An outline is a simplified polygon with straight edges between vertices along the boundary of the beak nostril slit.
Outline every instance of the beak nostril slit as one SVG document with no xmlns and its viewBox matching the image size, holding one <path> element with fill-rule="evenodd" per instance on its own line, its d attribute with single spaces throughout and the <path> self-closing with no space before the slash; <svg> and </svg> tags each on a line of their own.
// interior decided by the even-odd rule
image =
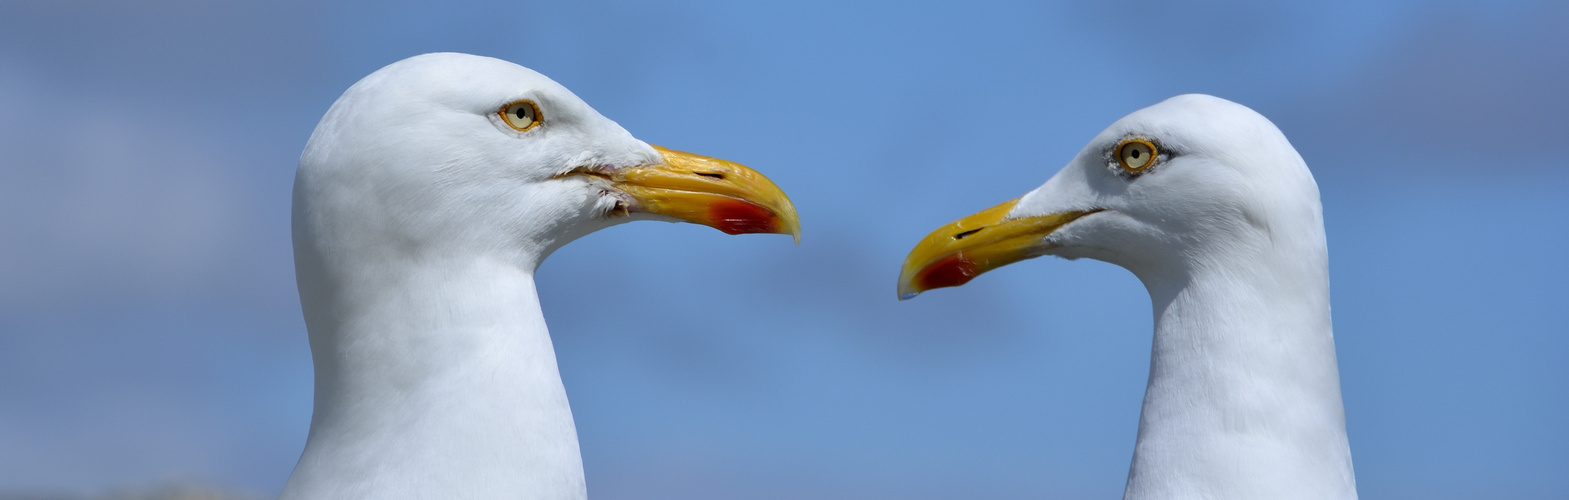
<svg viewBox="0 0 1569 500">
<path fill-rule="evenodd" d="M 953 238 L 955 240 L 961 240 L 976 233 L 980 231 L 985 228 L 978 228 L 959 233 L 954 235 Z"/>
<path fill-rule="evenodd" d="M 720 173 L 713 173 L 699 172 L 695 175 L 711 178 L 717 180 L 724 180 L 724 175 Z"/>
</svg>

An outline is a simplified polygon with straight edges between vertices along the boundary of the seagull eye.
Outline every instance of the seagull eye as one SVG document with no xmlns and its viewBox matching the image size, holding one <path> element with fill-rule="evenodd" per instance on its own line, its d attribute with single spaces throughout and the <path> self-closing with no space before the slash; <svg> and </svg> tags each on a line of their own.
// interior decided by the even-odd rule
<svg viewBox="0 0 1569 500">
<path fill-rule="evenodd" d="M 1159 153 L 1153 143 L 1142 140 L 1128 140 L 1118 148 L 1117 157 L 1123 169 L 1132 172 L 1142 171 L 1150 167 Z"/>
<path fill-rule="evenodd" d="M 536 104 L 531 101 L 524 100 L 511 103 L 502 108 L 499 113 L 504 121 L 511 127 L 520 132 L 526 132 L 538 126 L 541 122 L 540 113 Z"/>
</svg>

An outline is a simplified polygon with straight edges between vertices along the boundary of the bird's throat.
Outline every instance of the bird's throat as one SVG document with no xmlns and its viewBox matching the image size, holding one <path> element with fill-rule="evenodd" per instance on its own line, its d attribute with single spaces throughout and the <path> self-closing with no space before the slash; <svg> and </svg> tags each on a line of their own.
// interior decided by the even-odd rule
<svg viewBox="0 0 1569 500">
<path fill-rule="evenodd" d="M 1356 498 L 1329 312 L 1327 273 L 1323 266 L 1261 266 L 1201 269 L 1193 275 L 1170 281 L 1146 279 L 1156 311 L 1151 370 L 1125 498 Z"/>
<path fill-rule="evenodd" d="M 515 498 L 549 492 L 540 498 L 581 498 L 584 494 L 582 468 L 574 424 L 530 272 L 504 262 L 472 259 L 387 266 L 362 263 L 356 268 L 316 274 L 322 282 L 300 281 L 317 374 L 315 408 L 307 447 L 283 498 L 437 498 L 454 491 L 480 492 L 480 497 Z"/>
</svg>

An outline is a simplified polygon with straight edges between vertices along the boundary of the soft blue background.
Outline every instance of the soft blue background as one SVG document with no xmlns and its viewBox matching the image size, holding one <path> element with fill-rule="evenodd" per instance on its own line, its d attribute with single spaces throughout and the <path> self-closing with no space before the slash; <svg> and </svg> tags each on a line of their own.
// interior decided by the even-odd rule
<svg viewBox="0 0 1569 500">
<path fill-rule="evenodd" d="M 914 243 L 937 226 L 1017 196 L 1046 180 L 1112 120 L 1173 95 L 1201 91 L 1243 103 L 1273 119 L 1306 158 L 1321 185 L 1330 245 L 1337 344 L 1359 489 L 1365 498 L 1569 498 L 1569 258 L 1569 2 L 1224 2 L 1190 6 L 1142 0 L 1064 4 L 775 2 L 369 3 L 55 0 L 0 3 L 0 491 L 89 492 L 174 480 L 197 480 L 263 496 L 279 492 L 303 445 L 311 408 L 311 364 L 293 280 L 288 224 L 290 186 L 299 151 L 321 115 L 345 87 L 385 64 L 425 51 L 463 51 L 505 58 L 546 73 L 647 142 L 741 162 L 768 174 L 794 198 L 805 227 L 801 247 L 779 236 L 729 237 L 700 226 L 641 223 L 617 227 L 572 243 L 542 266 L 539 285 L 579 427 L 590 490 L 595 498 L 1117 498 L 1122 492 L 1147 371 L 1151 323 L 1147 294 L 1129 272 L 1095 261 L 1033 260 L 903 304 L 893 299 L 897 267 Z"/>
</svg>

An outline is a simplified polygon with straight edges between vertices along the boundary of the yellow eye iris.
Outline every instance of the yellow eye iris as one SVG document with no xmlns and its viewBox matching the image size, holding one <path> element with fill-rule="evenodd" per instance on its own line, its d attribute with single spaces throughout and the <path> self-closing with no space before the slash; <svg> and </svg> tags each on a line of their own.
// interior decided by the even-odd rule
<svg viewBox="0 0 1569 500">
<path fill-rule="evenodd" d="M 1154 144 L 1147 141 L 1134 139 L 1126 141 L 1117 149 L 1117 158 L 1123 169 L 1132 172 L 1139 172 L 1151 167 L 1159 153 Z"/>
<path fill-rule="evenodd" d="M 508 104 L 499 111 L 501 118 L 511 127 L 520 132 L 526 132 L 538 126 L 542 121 L 537 105 L 533 102 L 524 100 Z"/>
</svg>

